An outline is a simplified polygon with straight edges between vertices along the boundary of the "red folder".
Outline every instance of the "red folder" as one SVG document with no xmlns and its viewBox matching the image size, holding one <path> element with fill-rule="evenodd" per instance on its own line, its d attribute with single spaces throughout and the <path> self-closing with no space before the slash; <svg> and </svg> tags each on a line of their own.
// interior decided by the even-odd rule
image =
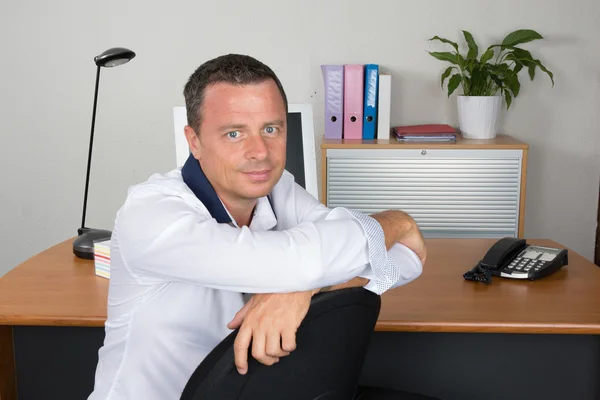
<svg viewBox="0 0 600 400">
<path fill-rule="evenodd" d="M 456 129 L 446 124 L 424 124 L 420 125 L 398 126 L 393 128 L 394 132 L 398 135 L 406 135 L 417 134 L 421 135 L 426 134 L 436 134 L 453 133 L 457 133 Z"/>
</svg>

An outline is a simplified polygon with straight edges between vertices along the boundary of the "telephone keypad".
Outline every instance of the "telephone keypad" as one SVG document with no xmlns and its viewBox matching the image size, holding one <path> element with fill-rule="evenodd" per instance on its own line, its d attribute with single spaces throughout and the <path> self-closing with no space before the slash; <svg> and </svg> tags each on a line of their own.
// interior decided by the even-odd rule
<svg viewBox="0 0 600 400">
<path fill-rule="evenodd" d="M 529 259 L 524 259 L 520 257 L 516 257 L 507 267 L 507 270 L 512 271 L 524 272 L 528 273 L 532 270 L 535 272 L 539 271 L 545 267 L 548 262 L 540 259 L 539 260 Z"/>
<path fill-rule="evenodd" d="M 541 263 L 536 260 L 522 259 L 524 258 L 517 257 L 508 265 L 508 269 L 521 272 L 528 272 L 532 269 L 537 270 L 541 269 Z"/>
</svg>

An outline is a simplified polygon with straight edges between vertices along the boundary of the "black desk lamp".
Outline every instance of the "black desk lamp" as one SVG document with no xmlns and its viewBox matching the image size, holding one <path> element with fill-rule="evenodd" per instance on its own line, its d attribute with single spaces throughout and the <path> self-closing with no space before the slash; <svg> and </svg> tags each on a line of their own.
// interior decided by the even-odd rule
<svg viewBox="0 0 600 400">
<path fill-rule="evenodd" d="M 135 57 L 135 53 L 129 49 L 123 48 L 110 48 L 94 58 L 97 69 L 92 119 L 88 158 L 84 198 L 81 227 L 78 230 L 78 235 L 73 244 L 73 252 L 77 257 L 87 259 L 94 259 L 94 241 L 108 240 L 111 236 L 112 232 L 107 230 L 87 228 L 85 224 L 88 192 L 93 142 L 96 112 L 100 72 L 101 67 L 115 67 L 126 63 Z"/>
</svg>

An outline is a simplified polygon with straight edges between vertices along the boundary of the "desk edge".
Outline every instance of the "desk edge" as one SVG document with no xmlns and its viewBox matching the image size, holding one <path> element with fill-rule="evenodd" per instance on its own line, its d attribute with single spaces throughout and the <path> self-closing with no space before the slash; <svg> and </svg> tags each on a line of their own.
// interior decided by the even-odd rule
<svg viewBox="0 0 600 400">
<path fill-rule="evenodd" d="M 82 317 L 72 316 L 68 317 L 62 316 L 12 316 L 0 315 L 0 325 L 21 326 L 64 326 L 87 327 L 100 327 L 104 328 L 106 319 L 102 317 Z"/>
<path fill-rule="evenodd" d="M 600 323 L 596 324 L 576 324 L 558 323 L 554 324 L 546 323 L 484 323 L 462 322 L 445 322 L 441 323 L 429 322 L 424 322 L 381 320 L 376 323 L 375 331 L 386 332 L 418 332 L 463 333 L 514 333 L 537 334 L 589 334 L 596 335 L 600 334 Z"/>
<path fill-rule="evenodd" d="M 492 322 L 486 323 L 464 322 L 422 322 L 406 321 L 380 320 L 376 322 L 375 331 L 386 332 L 399 332 L 480 333 L 519 333 L 542 334 L 587 334 L 600 335 L 600 323 L 596 324 L 540 323 L 498 323 Z M 32 317 L 22 316 L 0 316 L 0 325 L 17 326 L 63 326 L 86 327 L 97 327 L 104 328 L 106 319 L 99 317 L 79 318 L 75 317 L 41 316 Z"/>
</svg>

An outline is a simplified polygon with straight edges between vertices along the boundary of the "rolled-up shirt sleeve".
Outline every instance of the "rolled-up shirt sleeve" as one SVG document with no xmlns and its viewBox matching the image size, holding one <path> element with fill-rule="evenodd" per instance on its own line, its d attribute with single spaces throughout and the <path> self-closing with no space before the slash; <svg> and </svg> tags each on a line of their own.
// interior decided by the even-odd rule
<svg viewBox="0 0 600 400">
<path fill-rule="evenodd" d="M 369 274 L 371 251 L 362 224 L 346 209 L 334 209 L 317 221 L 305 221 L 292 228 L 280 231 L 253 231 L 246 227 L 239 228 L 217 222 L 206 213 L 202 213 L 177 196 L 168 196 L 152 190 L 141 189 L 129 196 L 117 215 L 113 235 L 126 268 L 141 281 L 185 281 L 217 289 L 251 293 L 270 293 L 308 290 L 342 283 L 362 274 Z M 375 272 L 376 276 L 388 284 L 388 274 Z"/>
<path fill-rule="evenodd" d="M 377 294 L 381 294 L 388 290 L 410 282 L 420 276 L 422 269 L 422 263 L 416 254 L 407 247 L 398 243 L 388 250 L 386 248 L 384 232 L 381 226 L 374 218 L 356 211 L 349 211 L 359 222 L 363 228 L 367 239 L 367 244 L 369 255 L 369 263 L 371 268 L 366 268 L 366 273 L 359 276 L 369 278 L 369 283 L 364 287 Z"/>
<path fill-rule="evenodd" d="M 381 226 L 375 219 L 368 215 L 357 211 L 344 209 L 348 214 L 358 221 L 363 229 L 363 234 L 366 238 L 369 266 L 359 277 L 370 279 L 365 288 L 380 295 L 387 290 L 407 284 L 420 276 L 422 272 L 423 266 L 418 256 L 409 248 L 397 242 L 387 251 L 384 232 Z M 316 200 L 300 187 L 296 186 L 295 191 L 295 197 L 298 203 L 302 205 L 299 222 L 306 221 L 317 221 L 327 216 L 331 210 Z"/>
</svg>

